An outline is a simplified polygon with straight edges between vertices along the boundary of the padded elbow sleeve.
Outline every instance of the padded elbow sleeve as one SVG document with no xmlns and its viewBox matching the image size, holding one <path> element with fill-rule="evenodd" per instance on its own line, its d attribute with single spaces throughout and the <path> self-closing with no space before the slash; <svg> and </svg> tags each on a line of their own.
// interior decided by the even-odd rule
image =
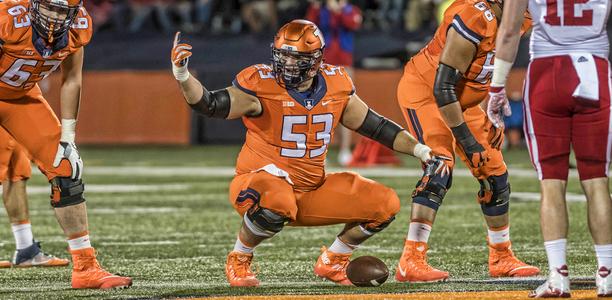
<svg viewBox="0 0 612 300">
<path fill-rule="evenodd" d="M 454 102 L 458 101 L 455 89 L 457 83 L 461 78 L 460 72 L 456 69 L 445 64 L 440 63 L 437 71 L 434 86 L 434 96 L 436 100 L 438 107 L 443 107 Z"/>
<path fill-rule="evenodd" d="M 208 117 L 219 118 L 225 119 L 229 115 L 231 102 L 229 93 L 226 89 L 223 89 L 210 92 L 204 89 L 204 93 L 201 99 L 197 103 L 193 104 L 189 104 L 192 109 L 197 112 Z"/>
<path fill-rule="evenodd" d="M 370 108 L 361 126 L 357 130 L 358 133 L 369 138 L 374 140 L 392 149 L 396 136 L 400 132 L 404 129 L 392 121 L 386 118 L 381 116 L 372 110 Z"/>
</svg>

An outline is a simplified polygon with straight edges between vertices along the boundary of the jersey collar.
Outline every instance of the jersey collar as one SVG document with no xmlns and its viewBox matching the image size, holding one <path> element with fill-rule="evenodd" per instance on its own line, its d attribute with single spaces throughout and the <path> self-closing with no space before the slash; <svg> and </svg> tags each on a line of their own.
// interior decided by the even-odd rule
<svg viewBox="0 0 612 300">
<path fill-rule="evenodd" d="M 69 38 L 68 37 L 68 31 L 63 35 L 57 39 L 50 45 L 41 37 L 39 35 L 36 30 L 32 29 L 32 42 L 35 48 L 40 55 L 44 58 L 48 58 L 56 52 L 64 48 L 68 45 Z"/>
<path fill-rule="evenodd" d="M 294 89 L 287 89 L 288 94 L 297 102 L 308 110 L 310 110 L 318 104 L 327 92 L 327 87 L 325 79 L 322 74 L 318 73 L 314 81 L 314 88 L 311 94 L 307 96 L 303 93 L 301 93 Z"/>
</svg>

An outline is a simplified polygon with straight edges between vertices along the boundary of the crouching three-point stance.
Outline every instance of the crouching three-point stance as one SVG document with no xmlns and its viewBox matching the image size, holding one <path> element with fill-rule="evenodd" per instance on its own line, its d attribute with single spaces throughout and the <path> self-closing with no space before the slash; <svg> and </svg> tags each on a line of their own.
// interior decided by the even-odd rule
<svg viewBox="0 0 612 300">
<path fill-rule="evenodd" d="M 230 184 L 229 200 L 243 220 L 234 249 L 228 254 L 225 272 L 231 286 L 256 286 L 260 283 L 250 269 L 254 247 L 278 233 L 286 226 L 318 226 L 336 224 L 347 224 L 328 250 L 324 248 L 314 268 L 316 275 L 343 285 L 350 285 L 346 275 L 346 267 L 353 250 L 370 237 L 388 226 L 400 208 L 399 198 L 392 189 L 354 173 L 348 172 L 325 174 L 324 162 L 334 130 L 339 123 L 397 151 L 413 155 L 424 161 L 431 161 L 429 148 L 417 142 L 407 131 L 371 110 L 356 94 L 351 80 L 343 68 L 322 63 L 324 43 L 321 33 L 312 22 L 296 20 L 284 25 L 277 34 L 272 47 L 273 65 L 260 64 L 249 67 L 238 74 L 232 86 L 218 91 L 208 91 L 187 71 L 187 61 L 191 53 L 191 46 L 179 43 L 178 32 L 172 54 L 173 72 L 189 105 L 195 110 L 207 116 L 228 119 L 241 117 L 248 130 L 245 143 L 237 159 L 236 176 Z"/>
</svg>

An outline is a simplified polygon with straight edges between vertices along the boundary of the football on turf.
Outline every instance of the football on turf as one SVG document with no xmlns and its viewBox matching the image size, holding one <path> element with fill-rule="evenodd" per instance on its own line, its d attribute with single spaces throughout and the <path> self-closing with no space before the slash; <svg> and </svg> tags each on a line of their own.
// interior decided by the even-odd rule
<svg viewBox="0 0 612 300">
<path fill-rule="evenodd" d="M 371 256 L 361 256 L 351 261 L 348 266 L 346 271 L 348 279 L 356 286 L 363 287 L 374 287 L 382 285 L 387 279 L 389 275 L 389 271 L 386 265 L 378 258 Z"/>
</svg>

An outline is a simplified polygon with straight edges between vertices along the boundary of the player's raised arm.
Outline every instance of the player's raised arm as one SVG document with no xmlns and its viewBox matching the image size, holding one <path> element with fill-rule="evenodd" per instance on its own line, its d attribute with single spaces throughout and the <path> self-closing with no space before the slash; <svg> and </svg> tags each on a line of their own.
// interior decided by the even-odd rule
<svg viewBox="0 0 612 300">
<path fill-rule="evenodd" d="M 494 64 L 494 70 L 489 91 L 489 98 L 487 106 L 487 114 L 492 123 L 497 127 L 503 126 L 503 115 L 510 116 L 511 112 L 505 91 L 505 84 L 517 53 L 520 39 L 520 32 L 523 25 L 525 11 L 527 10 L 528 0 L 512 0 L 504 2 L 504 16 L 498 29 L 496 41 L 496 56 Z"/>
<path fill-rule="evenodd" d="M 420 143 L 404 129 L 394 122 L 380 115 L 371 109 L 354 93 L 350 98 L 348 103 L 342 115 L 341 123 L 348 128 L 357 132 L 364 136 L 374 140 L 396 151 L 412 155 L 419 158 L 423 163 L 431 159 L 431 149 L 427 146 Z"/>
<path fill-rule="evenodd" d="M 475 44 L 457 32 L 454 27 L 450 27 L 448 31 L 446 43 L 442 53 L 434 84 L 434 94 L 436 102 L 445 121 L 451 130 L 455 138 L 468 158 L 470 164 L 474 167 L 481 167 L 486 162 L 487 158 L 485 149 L 482 145 L 478 143 L 469 129 L 463 117 L 463 112 L 456 93 L 456 85 L 471 64 L 477 51 Z"/>
<path fill-rule="evenodd" d="M 209 91 L 193 76 L 189 73 L 188 66 L 188 61 L 192 54 L 191 50 L 193 46 L 180 42 L 180 32 L 176 32 L 171 57 L 173 74 L 178 82 L 186 101 L 194 111 L 209 117 L 228 119 L 257 115 L 261 112 L 261 105 L 257 97 L 248 94 L 235 87 L 231 86 L 223 89 L 213 91 Z"/>
</svg>

